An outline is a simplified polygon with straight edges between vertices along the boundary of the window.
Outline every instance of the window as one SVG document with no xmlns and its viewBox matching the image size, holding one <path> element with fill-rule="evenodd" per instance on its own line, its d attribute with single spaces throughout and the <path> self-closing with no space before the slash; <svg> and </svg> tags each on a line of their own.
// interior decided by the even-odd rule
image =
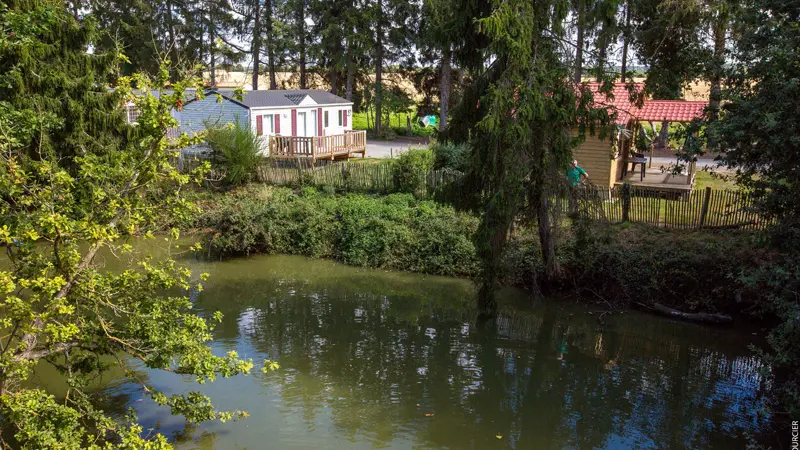
<svg viewBox="0 0 800 450">
<path fill-rule="evenodd" d="M 324 126 L 325 128 L 329 127 L 329 111 L 325 110 L 327 111 L 324 111 Z"/>
<path fill-rule="evenodd" d="M 344 110 L 338 110 L 338 126 L 341 127 L 343 126 L 343 118 Z"/>
<path fill-rule="evenodd" d="M 273 134 L 277 132 L 276 128 L 277 128 L 276 124 L 278 120 L 276 115 L 269 114 L 267 115 L 261 115 L 256 117 L 256 134 L 260 136 Z"/>
<path fill-rule="evenodd" d="M 264 116 L 264 127 L 266 134 L 273 134 L 274 132 L 274 121 L 273 116 L 274 115 L 270 114 Z"/>
<path fill-rule="evenodd" d="M 129 104 L 131 105 L 127 105 L 126 109 L 127 119 L 128 123 L 136 123 L 140 114 L 140 112 L 136 106 L 137 105 Z"/>
<path fill-rule="evenodd" d="M 318 126 L 317 117 L 317 109 L 312 110 L 310 116 L 310 120 L 305 124 L 307 125 L 306 136 L 315 136 L 318 134 L 317 131 Z"/>
</svg>

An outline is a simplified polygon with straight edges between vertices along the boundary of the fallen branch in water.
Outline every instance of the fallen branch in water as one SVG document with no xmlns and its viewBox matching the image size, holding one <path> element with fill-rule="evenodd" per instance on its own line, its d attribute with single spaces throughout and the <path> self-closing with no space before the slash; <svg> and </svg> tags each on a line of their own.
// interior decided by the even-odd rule
<svg viewBox="0 0 800 450">
<path fill-rule="evenodd" d="M 732 323 L 733 320 L 731 316 L 723 314 L 713 313 L 689 313 L 680 311 L 657 303 L 653 303 L 649 305 L 642 304 L 637 302 L 638 305 L 651 311 L 670 317 L 683 320 L 702 323 L 710 323 L 723 324 Z"/>
</svg>

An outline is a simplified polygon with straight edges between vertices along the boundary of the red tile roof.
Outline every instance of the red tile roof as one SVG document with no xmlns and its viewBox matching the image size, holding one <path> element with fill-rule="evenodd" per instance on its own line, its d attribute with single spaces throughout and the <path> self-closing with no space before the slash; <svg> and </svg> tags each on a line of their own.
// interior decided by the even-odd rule
<svg viewBox="0 0 800 450">
<path fill-rule="evenodd" d="M 702 101 L 660 100 L 645 100 L 643 107 L 636 113 L 637 119 L 644 121 L 658 121 L 689 122 L 695 119 L 703 116 L 704 109 L 708 106 L 708 102 Z"/>
<path fill-rule="evenodd" d="M 631 118 L 642 121 L 656 121 L 687 122 L 702 117 L 703 111 L 709 102 L 699 101 L 667 100 L 651 100 L 645 98 L 642 107 L 637 107 L 631 100 L 631 93 L 626 84 L 622 83 L 615 83 L 612 89 L 613 99 L 599 92 L 601 84 L 592 82 L 586 84 L 594 97 L 594 102 L 599 106 L 606 106 L 610 114 L 616 113 L 616 124 L 626 125 Z M 642 83 L 633 83 L 634 96 L 642 91 L 644 87 Z"/>
</svg>

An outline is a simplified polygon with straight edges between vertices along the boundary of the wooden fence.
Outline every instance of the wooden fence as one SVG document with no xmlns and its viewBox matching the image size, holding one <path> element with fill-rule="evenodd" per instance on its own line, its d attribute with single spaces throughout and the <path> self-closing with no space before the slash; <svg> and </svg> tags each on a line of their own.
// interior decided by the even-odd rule
<svg viewBox="0 0 800 450">
<path fill-rule="evenodd" d="M 757 230 L 764 229 L 772 223 L 758 213 L 757 198 L 745 192 L 730 190 L 714 190 L 710 188 L 682 193 L 665 192 L 657 189 L 636 187 L 627 184 L 610 189 L 591 187 L 582 187 L 574 191 L 576 201 L 556 201 L 556 207 L 565 213 L 575 212 L 576 203 L 579 215 L 594 220 L 604 221 L 609 223 L 636 222 L 658 227 L 684 229 L 724 229 Z"/>
<path fill-rule="evenodd" d="M 386 193 L 398 192 L 398 188 L 391 165 L 386 163 L 342 162 L 337 163 L 320 160 L 313 164 L 310 160 L 302 158 L 291 160 L 269 160 L 259 167 L 258 173 L 260 181 L 271 184 L 286 186 L 295 186 L 301 184 L 320 186 L 329 186 L 334 189 L 355 192 Z M 432 196 L 436 194 L 441 194 L 456 181 L 463 177 L 460 172 L 446 169 L 420 173 L 420 178 L 425 180 L 416 193 L 423 196 Z"/>
<path fill-rule="evenodd" d="M 701 229 L 762 230 L 772 224 L 759 214 L 757 198 L 745 192 L 730 190 L 713 190 L 709 188 L 682 193 L 669 192 L 656 189 L 625 185 L 612 188 L 589 186 L 572 189 L 562 189 L 549 195 L 555 213 L 566 215 L 576 214 L 587 219 L 609 223 L 636 222 L 664 228 Z M 304 185 L 327 186 L 342 191 L 386 194 L 399 191 L 391 165 L 386 163 L 340 162 L 318 160 L 314 163 L 308 158 L 290 159 L 267 159 L 258 169 L 259 181 L 273 185 L 292 186 Z M 455 203 L 460 193 L 458 184 L 464 174 L 443 168 L 419 175 L 425 179 L 415 194 L 430 197 L 442 202 Z M 179 162 L 182 170 L 187 171 L 196 166 L 196 162 L 184 159 Z"/>
</svg>

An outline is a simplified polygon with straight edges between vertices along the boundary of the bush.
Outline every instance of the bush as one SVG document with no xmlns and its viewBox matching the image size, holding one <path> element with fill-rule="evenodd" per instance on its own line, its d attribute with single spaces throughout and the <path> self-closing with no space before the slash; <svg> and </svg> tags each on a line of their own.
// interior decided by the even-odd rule
<svg viewBox="0 0 800 450">
<path fill-rule="evenodd" d="M 427 174 L 433 167 L 433 153 L 427 149 L 410 149 L 392 161 L 393 167 L 392 171 L 395 187 L 398 192 L 411 193 L 419 196 L 424 194 Z"/>
<path fill-rule="evenodd" d="M 430 144 L 428 148 L 433 152 L 434 158 L 434 169 L 450 168 L 462 172 L 469 171 L 471 164 L 471 149 L 469 143 L 455 144 L 449 142 L 445 143 L 434 142 Z"/>
<path fill-rule="evenodd" d="M 636 224 L 627 224 L 611 227 L 580 224 L 562 246 L 560 253 L 572 288 L 595 299 L 603 298 L 617 301 L 623 304 L 648 304 L 656 302 L 687 311 L 738 313 L 758 301 L 750 289 L 735 280 L 740 271 L 749 265 L 755 265 L 765 257 L 764 252 L 749 242 L 750 237 L 747 233 L 723 234 L 701 231 L 664 230 Z"/>
<path fill-rule="evenodd" d="M 206 211 L 198 218 L 197 226 L 205 230 L 205 246 L 215 257 L 255 253 L 282 253 L 331 258 L 350 265 L 447 275 L 472 276 L 477 273 L 478 263 L 471 238 L 477 226 L 477 218 L 429 201 L 418 200 L 408 194 L 395 194 L 383 197 L 360 195 L 337 196 L 308 187 L 295 194 L 291 189 L 261 186 L 251 187 L 216 197 L 205 205 Z"/>
<path fill-rule="evenodd" d="M 224 182 L 229 185 L 242 185 L 256 179 L 258 167 L 262 159 L 260 138 L 246 125 L 237 122 L 233 124 L 228 124 L 224 126 L 214 126 L 208 127 L 207 142 L 213 152 L 214 161 L 220 165 L 225 171 Z"/>
</svg>

